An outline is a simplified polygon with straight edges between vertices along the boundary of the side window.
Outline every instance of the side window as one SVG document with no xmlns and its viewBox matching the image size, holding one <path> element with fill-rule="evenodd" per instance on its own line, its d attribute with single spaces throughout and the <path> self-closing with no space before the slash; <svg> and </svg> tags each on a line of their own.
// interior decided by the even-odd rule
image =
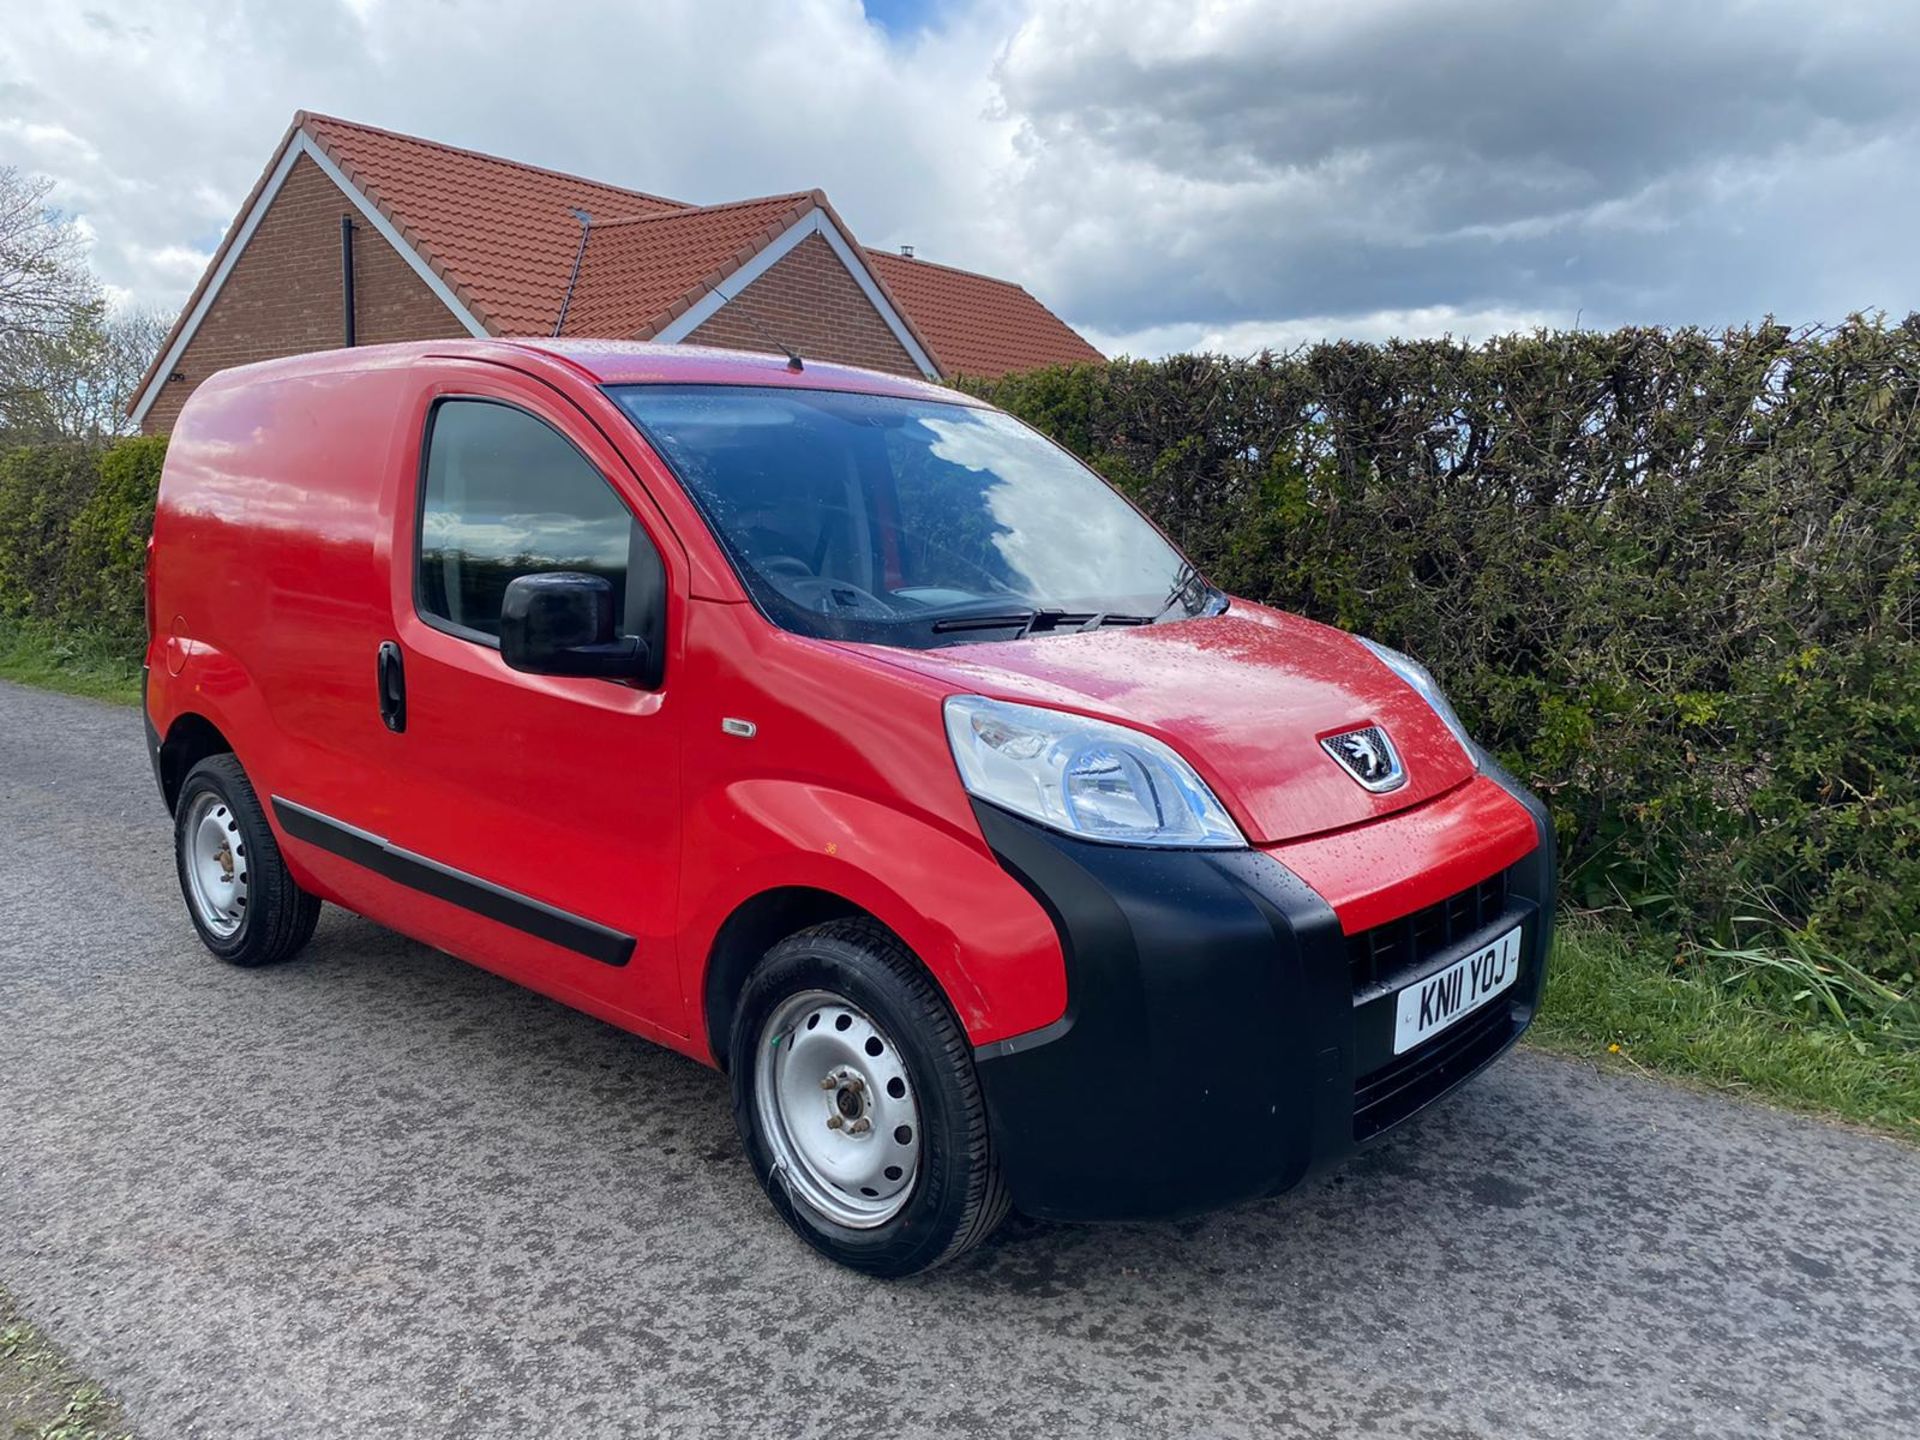
<svg viewBox="0 0 1920 1440">
<path fill-rule="evenodd" d="M 546 571 L 578 571 L 604 576 L 614 588 L 616 615 L 628 616 L 629 572 L 657 604 L 661 562 L 630 511 L 597 470 L 559 433 L 537 418 L 507 405 L 475 400 L 446 400 L 435 408 L 431 420 L 421 501 L 416 590 L 421 615 L 497 640 L 505 587 L 518 576 Z"/>
</svg>

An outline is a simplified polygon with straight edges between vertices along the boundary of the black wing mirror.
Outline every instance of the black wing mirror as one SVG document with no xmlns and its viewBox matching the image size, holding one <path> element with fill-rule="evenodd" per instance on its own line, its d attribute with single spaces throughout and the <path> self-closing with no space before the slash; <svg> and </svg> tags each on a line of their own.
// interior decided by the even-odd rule
<svg viewBox="0 0 1920 1440">
<path fill-rule="evenodd" d="M 653 667 L 646 640 L 616 634 L 612 586 L 604 578 L 579 572 L 549 572 L 521 576 L 508 583 L 501 608 L 501 655 L 507 666 L 526 673 L 645 680 Z"/>
</svg>

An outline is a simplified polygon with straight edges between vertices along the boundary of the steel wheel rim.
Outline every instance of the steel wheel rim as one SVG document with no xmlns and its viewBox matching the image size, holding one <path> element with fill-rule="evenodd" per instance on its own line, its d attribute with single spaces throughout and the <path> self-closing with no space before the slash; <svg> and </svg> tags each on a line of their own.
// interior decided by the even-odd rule
<svg viewBox="0 0 1920 1440">
<path fill-rule="evenodd" d="M 917 1182 L 921 1143 L 921 1122 L 911 1077 L 892 1038 L 847 998 L 822 990 L 809 990 L 784 999 L 761 1028 L 755 1078 L 755 1113 L 789 1195 L 823 1217 L 847 1228 L 873 1229 L 895 1218 L 906 1205 Z"/>
<path fill-rule="evenodd" d="M 245 920 L 249 872 L 244 841 L 236 818 L 227 803 L 214 793 L 202 792 L 193 799 L 182 832 L 181 862 L 197 919 L 214 936 L 225 939 L 237 934 Z"/>
</svg>

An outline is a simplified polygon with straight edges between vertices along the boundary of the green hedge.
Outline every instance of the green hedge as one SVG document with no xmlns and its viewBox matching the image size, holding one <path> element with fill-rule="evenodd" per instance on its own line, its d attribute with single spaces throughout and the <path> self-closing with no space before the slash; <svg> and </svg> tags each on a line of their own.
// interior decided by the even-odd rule
<svg viewBox="0 0 1920 1440">
<path fill-rule="evenodd" d="M 1920 318 L 1797 334 L 1772 325 L 1720 334 L 1647 330 L 1519 335 L 1472 347 L 1450 341 L 1323 345 L 1248 361 L 1194 356 L 1047 371 L 972 387 L 1064 442 L 1136 498 L 1227 589 L 1383 639 L 1430 664 L 1478 734 L 1548 800 L 1558 820 L 1573 900 L 1656 918 L 1711 944 L 1747 939 L 1746 915 L 1856 958 L 1884 981 L 1912 985 L 1920 909 Z"/>
<path fill-rule="evenodd" d="M 116 638 L 136 656 L 142 640 L 144 555 L 166 443 L 163 438 L 135 438 L 104 449 L 76 444 L 18 447 L 0 453 L 0 616 Z"/>
</svg>

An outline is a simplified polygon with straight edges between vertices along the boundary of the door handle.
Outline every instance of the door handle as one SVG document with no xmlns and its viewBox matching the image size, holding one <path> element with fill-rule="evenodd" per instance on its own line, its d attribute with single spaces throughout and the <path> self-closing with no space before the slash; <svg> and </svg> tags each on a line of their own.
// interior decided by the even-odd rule
<svg viewBox="0 0 1920 1440">
<path fill-rule="evenodd" d="M 406 701 L 403 656 L 398 643 L 390 640 L 380 643 L 376 660 L 376 681 L 380 715 L 387 729 L 395 733 L 404 732 L 406 724 Z"/>
</svg>

